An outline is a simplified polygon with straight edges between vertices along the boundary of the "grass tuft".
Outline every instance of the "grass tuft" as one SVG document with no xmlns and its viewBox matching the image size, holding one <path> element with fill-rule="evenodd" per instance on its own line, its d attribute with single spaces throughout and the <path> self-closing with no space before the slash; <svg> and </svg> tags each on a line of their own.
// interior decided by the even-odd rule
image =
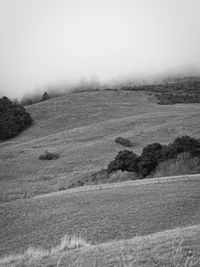
<svg viewBox="0 0 200 267">
<path fill-rule="evenodd" d="M 0 265 L 1 267 L 12 266 L 21 266 L 24 262 L 35 263 L 39 261 L 43 258 L 49 256 L 54 255 L 60 252 L 71 250 L 74 250 L 78 248 L 89 246 L 90 244 L 80 237 L 72 236 L 65 235 L 57 246 L 52 248 L 49 250 L 41 248 L 38 248 L 30 247 L 22 254 L 15 254 L 6 256 L 0 259 Z"/>
<path fill-rule="evenodd" d="M 69 250 L 73 250 L 78 248 L 83 247 L 89 246 L 89 243 L 88 243 L 83 239 L 80 237 L 65 235 L 61 240 L 60 244 L 55 247 L 54 246 L 51 250 L 51 254 L 55 254 L 64 251 Z"/>
</svg>

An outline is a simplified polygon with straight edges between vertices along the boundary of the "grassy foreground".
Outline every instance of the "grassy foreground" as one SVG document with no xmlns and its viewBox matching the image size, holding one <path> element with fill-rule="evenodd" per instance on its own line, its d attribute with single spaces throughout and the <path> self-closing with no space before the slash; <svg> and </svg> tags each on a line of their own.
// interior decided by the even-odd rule
<svg viewBox="0 0 200 267">
<path fill-rule="evenodd" d="M 47 267 L 104 267 L 108 266 L 123 267 L 141 267 L 139 266 L 147 267 L 151 266 L 174 267 L 178 266 L 187 267 L 196 267 L 200 266 L 200 226 L 198 225 L 160 232 L 151 235 L 135 237 L 131 239 L 97 245 L 90 245 L 86 243 L 80 243 L 80 248 L 63 246 L 63 251 L 61 247 L 62 242 L 57 250 L 50 251 L 39 249 L 29 249 L 22 255 L 13 255 L 0 260 L 1 267 L 15 267 L 19 266 L 36 267 L 42 266 Z"/>
<path fill-rule="evenodd" d="M 81 236 L 88 242 L 92 244 L 98 244 L 116 240 L 122 240 L 131 238 L 137 235 L 145 235 L 178 227 L 185 227 L 189 225 L 199 224 L 200 218 L 200 179 L 194 179 L 182 181 L 177 180 L 164 183 L 158 183 L 140 184 L 132 182 L 119 187 L 111 187 L 101 189 L 97 186 L 87 191 L 77 190 L 69 192 L 65 191 L 25 200 L 18 200 L 0 205 L 0 255 L 3 256 L 7 254 L 22 253 L 28 246 L 39 247 L 43 247 L 48 249 L 55 245 L 65 234 L 72 235 Z"/>
</svg>

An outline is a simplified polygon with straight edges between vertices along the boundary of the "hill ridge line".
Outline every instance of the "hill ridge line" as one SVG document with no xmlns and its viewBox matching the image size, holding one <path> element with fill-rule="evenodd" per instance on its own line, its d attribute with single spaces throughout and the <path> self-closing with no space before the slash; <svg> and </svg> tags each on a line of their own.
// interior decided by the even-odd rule
<svg viewBox="0 0 200 267">
<path fill-rule="evenodd" d="M 91 191 L 96 190 L 101 190 L 112 189 L 120 187 L 134 186 L 135 185 L 137 186 L 142 185 L 155 184 L 166 183 L 183 181 L 187 182 L 191 182 L 196 180 L 200 180 L 200 174 L 193 174 L 191 175 L 170 176 L 164 177 L 154 178 L 150 178 L 139 180 L 133 180 L 121 182 L 109 183 L 95 185 L 91 185 L 79 187 L 68 189 L 62 191 L 58 191 L 46 194 L 34 196 L 32 199 L 34 199 L 46 197 L 56 196 L 64 194 L 69 194 L 74 193 Z M 15 201 L 19 201 L 21 200 L 17 200 Z"/>
</svg>

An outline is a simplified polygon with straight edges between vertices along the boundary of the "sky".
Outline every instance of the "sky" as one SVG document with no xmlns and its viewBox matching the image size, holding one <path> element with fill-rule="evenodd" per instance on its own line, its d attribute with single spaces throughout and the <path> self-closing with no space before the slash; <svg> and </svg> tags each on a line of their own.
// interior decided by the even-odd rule
<svg viewBox="0 0 200 267">
<path fill-rule="evenodd" d="M 0 0 L 0 95 L 4 94 L 10 97 L 20 97 L 26 92 L 31 92 L 36 89 L 45 87 L 52 84 L 62 84 L 76 82 L 84 78 L 89 79 L 95 75 L 102 82 L 121 77 L 130 76 L 134 77 L 164 73 L 176 69 L 188 66 L 200 68 L 200 0 L 194 0 Z"/>
</svg>

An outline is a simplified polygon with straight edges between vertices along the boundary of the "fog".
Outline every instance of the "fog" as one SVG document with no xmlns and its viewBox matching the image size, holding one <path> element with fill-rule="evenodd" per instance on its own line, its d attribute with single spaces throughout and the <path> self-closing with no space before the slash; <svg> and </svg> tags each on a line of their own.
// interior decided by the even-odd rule
<svg viewBox="0 0 200 267">
<path fill-rule="evenodd" d="M 90 80 L 95 74 L 102 84 L 114 79 L 119 80 L 129 78 L 146 77 L 157 74 L 168 73 L 179 70 L 193 70 L 198 72 L 200 64 L 200 18 L 199 14 L 200 0 L 0 0 L 0 93 L 13 97 L 20 97 L 26 92 L 31 92 L 50 85 L 76 84 L 82 79 Z"/>
</svg>

